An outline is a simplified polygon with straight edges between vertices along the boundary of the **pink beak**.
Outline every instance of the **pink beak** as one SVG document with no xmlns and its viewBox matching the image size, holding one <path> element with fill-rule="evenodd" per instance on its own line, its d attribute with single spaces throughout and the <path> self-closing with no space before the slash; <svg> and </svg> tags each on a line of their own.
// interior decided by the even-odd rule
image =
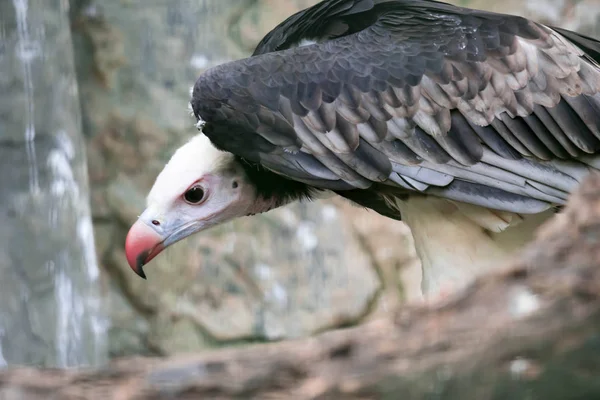
<svg viewBox="0 0 600 400">
<path fill-rule="evenodd" d="M 142 278 L 147 279 L 142 267 L 149 262 L 161 252 L 165 248 L 163 244 L 163 237 L 139 218 L 131 227 L 126 238 L 125 247 L 126 257 L 129 264 L 133 271 Z"/>
</svg>

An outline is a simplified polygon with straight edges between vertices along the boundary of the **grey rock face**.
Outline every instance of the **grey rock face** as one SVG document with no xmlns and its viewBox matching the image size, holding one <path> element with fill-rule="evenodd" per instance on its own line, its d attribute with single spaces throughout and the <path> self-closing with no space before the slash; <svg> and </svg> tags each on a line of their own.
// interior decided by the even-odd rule
<svg viewBox="0 0 600 400">
<path fill-rule="evenodd" d="M 0 128 L 0 215 L 2 221 L 0 232 L 0 364 L 29 364 L 61 367 L 101 363 L 106 359 L 104 324 L 100 313 L 99 272 L 95 256 L 93 230 L 89 205 L 85 145 L 82 138 L 78 93 L 73 61 L 69 19 L 64 1 L 54 0 L 43 1 L 9 0 L 0 2 Z"/>
</svg>

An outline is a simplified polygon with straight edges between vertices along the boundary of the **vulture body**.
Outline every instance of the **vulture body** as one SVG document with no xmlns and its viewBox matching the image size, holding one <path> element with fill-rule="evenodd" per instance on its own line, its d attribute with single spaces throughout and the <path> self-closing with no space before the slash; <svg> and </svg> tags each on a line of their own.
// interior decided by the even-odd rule
<svg viewBox="0 0 600 400">
<path fill-rule="evenodd" d="M 423 270 L 423 291 L 427 294 L 438 293 L 444 285 L 461 285 L 512 254 L 530 239 L 537 226 L 558 211 L 586 175 L 600 168 L 600 41 L 573 32 L 546 26 L 521 17 L 475 10 L 428 0 L 325 0 L 288 18 L 264 37 L 251 57 L 219 65 L 204 72 L 193 86 L 190 106 L 202 132 L 177 151 L 158 178 L 148 198 L 148 207 L 132 228 L 125 244 L 131 267 L 143 276 L 142 266 L 170 244 L 205 228 L 238 217 L 266 211 L 297 200 L 313 198 L 321 193 L 333 193 L 390 218 L 405 221 L 411 229 Z"/>
</svg>

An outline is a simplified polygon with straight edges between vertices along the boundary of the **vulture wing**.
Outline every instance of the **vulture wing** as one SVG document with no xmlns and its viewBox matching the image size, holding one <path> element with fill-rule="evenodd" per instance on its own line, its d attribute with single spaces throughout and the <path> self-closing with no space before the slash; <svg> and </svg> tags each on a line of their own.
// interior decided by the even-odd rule
<svg viewBox="0 0 600 400">
<path fill-rule="evenodd" d="M 570 32 L 546 27 L 523 18 L 461 8 L 432 1 L 400 0 L 328 0 L 288 18 L 265 37 L 252 57 L 220 65 L 205 72 L 195 84 L 191 102 L 196 117 L 206 122 L 203 131 L 216 146 L 286 177 L 344 195 L 370 189 L 379 193 L 393 192 L 399 195 L 428 194 L 511 212 L 534 213 L 565 202 L 568 194 L 591 168 L 600 167 L 600 160 L 593 156 L 600 148 L 600 92 L 599 41 Z M 301 40 L 314 40 L 314 44 L 294 48 Z"/>
</svg>

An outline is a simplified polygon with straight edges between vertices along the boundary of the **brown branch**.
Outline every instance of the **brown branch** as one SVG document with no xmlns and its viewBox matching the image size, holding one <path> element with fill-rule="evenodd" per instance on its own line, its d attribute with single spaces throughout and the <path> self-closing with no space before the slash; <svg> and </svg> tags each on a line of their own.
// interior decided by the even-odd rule
<svg viewBox="0 0 600 400">
<path fill-rule="evenodd" d="M 46 399 L 50 398 L 73 399 L 362 399 L 378 398 L 413 399 L 591 399 L 600 397 L 600 177 L 593 175 L 574 196 L 564 213 L 543 228 L 535 242 L 526 248 L 515 263 L 500 273 L 483 277 L 443 305 L 406 307 L 393 318 L 376 321 L 358 327 L 321 334 L 312 338 L 221 350 L 201 354 L 161 359 L 132 358 L 118 361 L 101 370 L 67 371 L 20 368 L 0 372 L 0 398 Z"/>
</svg>

